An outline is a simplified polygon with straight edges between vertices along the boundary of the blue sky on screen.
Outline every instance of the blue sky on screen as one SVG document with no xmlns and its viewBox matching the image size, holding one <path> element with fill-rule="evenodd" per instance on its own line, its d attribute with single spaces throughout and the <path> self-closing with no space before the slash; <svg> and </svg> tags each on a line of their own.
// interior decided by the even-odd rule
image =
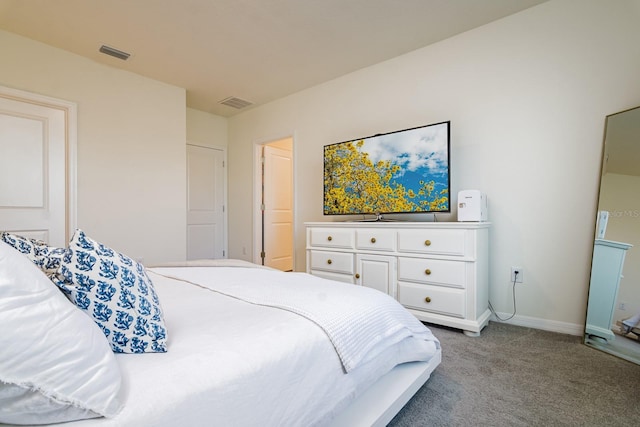
<svg viewBox="0 0 640 427">
<path fill-rule="evenodd" d="M 411 131 L 398 132 L 365 139 L 362 150 L 368 153 L 371 161 L 375 163 L 381 160 L 390 160 L 395 164 L 401 165 L 403 170 L 417 173 L 424 177 L 437 176 L 446 173 L 448 165 L 447 134 L 447 123 L 443 123 L 410 130 Z"/>
</svg>

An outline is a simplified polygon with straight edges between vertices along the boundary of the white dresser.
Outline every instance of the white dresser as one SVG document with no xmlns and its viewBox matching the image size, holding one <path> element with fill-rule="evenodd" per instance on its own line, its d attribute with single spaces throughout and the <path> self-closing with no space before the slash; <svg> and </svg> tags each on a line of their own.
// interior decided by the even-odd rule
<svg viewBox="0 0 640 427">
<path fill-rule="evenodd" d="M 585 332 L 589 338 L 601 342 L 613 341 L 615 336 L 612 330 L 615 310 L 619 287 L 622 276 L 626 251 L 631 248 L 631 244 L 601 239 L 595 239 L 592 263 L 590 287 L 589 291 L 587 316 Z"/>
<path fill-rule="evenodd" d="M 467 335 L 478 336 L 481 330 L 488 322 L 490 315 L 488 307 L 488 231 L 491 223 L 384 222 L 315 222 L 305 223 L 307 232 L 307 272 L 321 277 L 374 288 L 389 294 L 403 305 L 419 319 L 423 321 L 462 329 Z"/>
</svg>

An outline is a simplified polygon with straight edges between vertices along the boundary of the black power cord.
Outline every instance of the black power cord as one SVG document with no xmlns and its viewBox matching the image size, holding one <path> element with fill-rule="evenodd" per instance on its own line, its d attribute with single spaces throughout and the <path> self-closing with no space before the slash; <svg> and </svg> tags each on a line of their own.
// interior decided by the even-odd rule
<svg viewBox="0 0 640 427">
<path fill-rule="evenodd" d="M 501 318 L 494 309 L 490 301 L 489 301 L 488 305 L 490 310 L 497 319 L 504 322 L 509 320 L 513 318 L 515 316 L 516 312 L 516 294 L 515 289 L 516 287 L 517 277 L 519 273 L 518 271 L 514 271 L 513 286 L 512 292 L 513 298 L 513 305 L 514 309 L 513 314 L 505 319 Z"/>
</svg>

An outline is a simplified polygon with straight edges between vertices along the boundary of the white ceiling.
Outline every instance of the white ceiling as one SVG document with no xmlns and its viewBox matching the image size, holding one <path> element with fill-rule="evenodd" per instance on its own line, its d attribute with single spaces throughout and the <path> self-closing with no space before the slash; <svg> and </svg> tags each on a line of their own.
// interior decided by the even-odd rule
<svg viewBox="0 0 640 427">
<path fill-rule="evenodd" d="M 240 111 L 218 103 L 226 97 L 237 97 L 259 105 L 313 86 L 351 72 L 400 55 L 483 25 L 540 3 L 546 0 L 0 0 L 0 28 L 77 54 L 108 65 L 136 73 L 186 89 L 189 107 L 228 117 Z M 133 55 L 125 62 L 97 52 L 102 43 Z"/>
</svg>

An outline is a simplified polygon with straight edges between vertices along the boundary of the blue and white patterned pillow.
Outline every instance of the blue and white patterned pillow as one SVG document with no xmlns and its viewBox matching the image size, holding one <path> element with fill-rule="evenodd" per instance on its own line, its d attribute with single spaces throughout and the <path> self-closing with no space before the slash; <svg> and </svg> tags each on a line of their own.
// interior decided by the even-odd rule
<svg viewBox="0 0 640 427">
<path fill-rule="evenodd" d="M 66 250 L 66 248 L 51 247 L 47 243 L 43 241 L 25 237 L 7 232 L 3 232 L 0 236 L 0 239 L 27 257 L 36 265 L 51 279 L 55 281 L 62 279 L 57 273 Z"/>
<path fill-rule="evenodd" d="M 114 352 L 123 353 L 167 352 L 167 334 L 160 302 L 150 279 L 146 273 L 143 265 L 90 238 L 81 230 L 76 230 L 58 271 L 65 278 L 64 282 L 57 283 L 67 294 L 70 300 L 94 319 L 107 338 Z"/>
</svg>

